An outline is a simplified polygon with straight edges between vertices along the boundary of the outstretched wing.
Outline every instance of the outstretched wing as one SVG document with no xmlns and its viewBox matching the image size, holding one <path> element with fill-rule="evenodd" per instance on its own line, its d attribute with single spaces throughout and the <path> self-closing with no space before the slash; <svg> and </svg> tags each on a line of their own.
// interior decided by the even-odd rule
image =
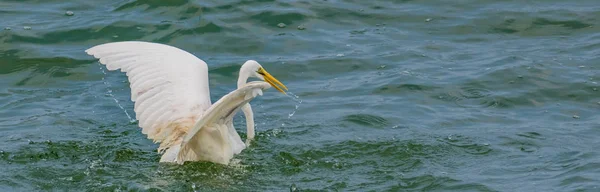
<svg viewBox="0 0 600 192">
<path fill-rule="evenodd" d="M 181 164 L 186 161 L 193 161 L 199 159 L 195 153 L 196 149 L 204 145 L 201 140 L 195 138 L 203 127 L 208 126 L 217 126 L 222 127 L 227 130 L 222 130 L 229 132 L 229 135 L 238 138 L 230 138 L 233 150 L 231 151 L 231 157 L 234 153 L 238 153 L 242 150 L 238 147 L 245 147 L 242 141 L 237 142 L 240 136 L 237 136 L 237 132 L 233 135 L 235 131 L 232 125 L 229 126 L 233 117 L 244 105 L 248 103 L 258 95 L 262 95 L 262 91 L 271 87 L 267 82 L 256 81 L 248 83 L 242 87 L 235 90 L 224 96 L 216 102 L 206 111 L 206 115 L 200 118 L 191 130 L 186 134 L 181 143 L 181 148 L 177 155 L 177 163 Z"/>
<path fill-rule="evenodd" d="M 119 69 L 127 75 L 130 83 L 131 93 L 131 100 L 135 102 L 134 111 L 143 133 L 156 142 L 162 142 L 159 151 L 171 145 L 174 140 L 182 136 L 211 105 L 208 78 L 208 68 L 205 62 L 191 54 L 178 48 L 167 45 L 155 43 L 134 41 L 126 41 L 97 45 L 85 51 L 95 57 L 111 71 Z"/>
</svg>

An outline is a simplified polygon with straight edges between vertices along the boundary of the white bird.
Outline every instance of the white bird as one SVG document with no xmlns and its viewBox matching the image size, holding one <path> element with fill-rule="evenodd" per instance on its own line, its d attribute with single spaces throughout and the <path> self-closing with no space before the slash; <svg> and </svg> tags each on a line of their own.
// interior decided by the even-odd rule
<svg viewBox="0 0 600 192">
<path fill-rule="evenodd" d="M 131 100 L 135 103 L 134 110 L 142 132 L 155 142 L 160 144 L 158 152 L 163 153 L 160 162 L 170 162 L 182 164 L 186 161 L 208 161 L 227 165 L 235 154 L 239 154 L 254 137 L 254 126 L 253 113 L 249 102 L 257 96 L 262 95 L 262 91 L 272 87 L 285 94 L 287 87 L 272 76 L 257 62 L 253 60 L 246 61 L 241 67 L 237 83 L 238 89 L 231 92 L 211 105 L 207 64 L 203 61 L 190 53 L 175 47 L 157 43 L 134 41 L 124 41 L 98 45 L 86 50 L 86 53 L 95 57 L 111 71 L 119 69 L 126 74 L 130 83 L 131 93 Z M 247 120 L 247 140 L 246 145 L 242 140 L 233 126 L 233 117 L 241 108 Z M 249 77 L 255 77 L 267 82 L 257 81 L 246 83 Z"/>
</svg>

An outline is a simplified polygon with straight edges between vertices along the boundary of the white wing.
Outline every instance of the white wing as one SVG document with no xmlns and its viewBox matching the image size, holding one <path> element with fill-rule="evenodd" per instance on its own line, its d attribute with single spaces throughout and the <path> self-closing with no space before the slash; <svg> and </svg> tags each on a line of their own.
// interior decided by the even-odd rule
<svg viewBox="0 0 600 192">
<path fill-rule="evenodd" d="M 248 83 L 242 87 L 235 90 L 224 96 L 220 99 L 206 111 L 206 115 L 201 118 L 187 134 L 186 134 L 181 143 L 181 147 L 176 158 L 177 163 L 181 164 L 186 161 L 195 161 L 204 158 L 214 158 L 212 162 L 228 162 L 233 155 L 239 153 L 245 146 L 237 134 L 237 133 L 233 127 L 232 121 L 233 117 L 244 105 L 248 103 L 257 96 L 263 94 L 262 90 L 265 90 L 271 87 L 267 82 L 255 81 Z M 210 154 L 208 153 L 202 153 L 203 149 L 212 144 L 206 142 L 213 142 L 201 138 L 203 133 L 201 131 L 202 129 L 206 129 L 206 127 L 217 127 L 225 133 L 228 133 L 228 137 L 223 141 L 232 148 L 226 149 L 229 152 L 224 157 L 201 157 L 200 154 Z M 208 148 L 211 150 L 217 150 L 217 148 Z"/>
<path fill-rule="evenodd" d="M 121 69 L 128 77 L 131 89 L 131 100 L 135 102 L 134 111 L 143 133 L 156 142 L 161 142 L 160 151 L 173 144 L 174 140 L 180 138 L 211 105 L 208 78 L 208 67 L 204 61 L 185 51 L 171 46 L 155 43 L 132 41 L 100 44 L 85 51 L 89 54 L 100 59 L 100 63 L 105 64 L 108 70 L 114 70 Z"/>
</svg>

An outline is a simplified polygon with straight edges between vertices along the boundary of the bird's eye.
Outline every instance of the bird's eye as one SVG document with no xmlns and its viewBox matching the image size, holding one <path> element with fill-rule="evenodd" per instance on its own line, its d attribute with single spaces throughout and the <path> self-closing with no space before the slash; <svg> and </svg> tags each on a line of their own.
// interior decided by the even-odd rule
<svg viewBox="0 0 600 192">
<path fill-rule="evenodd" d="M 257 71 L 256 72 L 261 75 L 265 75 L 264 71 L 261 69 L 260 69 Z"/>
</svg>

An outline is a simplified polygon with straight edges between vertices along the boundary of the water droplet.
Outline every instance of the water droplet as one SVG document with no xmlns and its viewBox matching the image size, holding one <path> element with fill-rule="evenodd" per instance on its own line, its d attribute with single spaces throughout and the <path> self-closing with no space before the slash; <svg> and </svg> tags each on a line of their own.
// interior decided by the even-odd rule
<svg viewBox="0 0 600 192">
<path fill-rule="evenodd" d="M 24 26 L 23 29 L 26 30 L 30 30 L 33 29 L 29 26 Z"/>
<path fill-rule="evenodd" d="M 573 115 L 574 120 L 575 119 L 578 119 L 581 118 L 577 115 Z"/>
<path fill-rule="evenodd" d="M 280 28 L 285 28 L 286 26 L 287 25 L 283 23 L 279 23 L 277 26 Z"/>
<path fill-rule="evenodd" d="M 73 16 L 74 14 L 74 12 L 72 11 L 66 11 L 65 14 L 67 16 Z"/>
<path fill-rule="evenodd" d="M 522 75 L 518 75 L 518 78 L 523 78 L 523 76 Z"/>
<path fill-rule="evenodd" d="M 288 118 L 291 118 L 295 113 L 299 107 L 299 104 L 303 103 L 302 102 L 302 100 L 298 98 L 300 97 L 291 92 L 287 92 L 288 97 L 289 97 L 298 104 L 295 105 L 295 106 L 294 110 L 290 113 L 288 114 Z"/>
<path fill-rule="evenodd" d="M 300 25 L 296 28 L 299 30 L 304 30 L 307 28 L 303 25 Z"/>
<path fill-rule="evenodd" d="M 107 93 L 105 93 L 106 96 L 110 96 L 115 102 L 120 109 L 124 112 L 130 121 L 130 122 L 134 122 L 137 121 L 133 118 L 131 116 L 119 102 L 112 93 L 113 92 L 111 88 L 110 88 L 111 86 L 109 82 L 104 80 L 106 79 L 103 76 L 102 81 L 103 79 L 103 84 L 105 85 L 107 89 Z M 106 75 L 106 73 L 102 67 L 100 67 L 101 72 Z M 101 65 L 100 63 L 99 65 Z"/>
<path fill-rule="evenodd" d="M 296 110 L 294 110 L 294 111 L 288 114 L 288 118 L 290 118 L 295 114 Z M 297 107 L 296 108 L 297 110 Z"/>
<path fill-rule="evenodd" d="M 13 28 L 7 27 L 6 27 L 3 29 L 8 31 L 12 29 Z"/>
<path fill-rule="evenodd" d="M 428 22 L 432 21 L 432 18 L 429 18 L 425 19 L 426 22 Z"/>
</svg>

